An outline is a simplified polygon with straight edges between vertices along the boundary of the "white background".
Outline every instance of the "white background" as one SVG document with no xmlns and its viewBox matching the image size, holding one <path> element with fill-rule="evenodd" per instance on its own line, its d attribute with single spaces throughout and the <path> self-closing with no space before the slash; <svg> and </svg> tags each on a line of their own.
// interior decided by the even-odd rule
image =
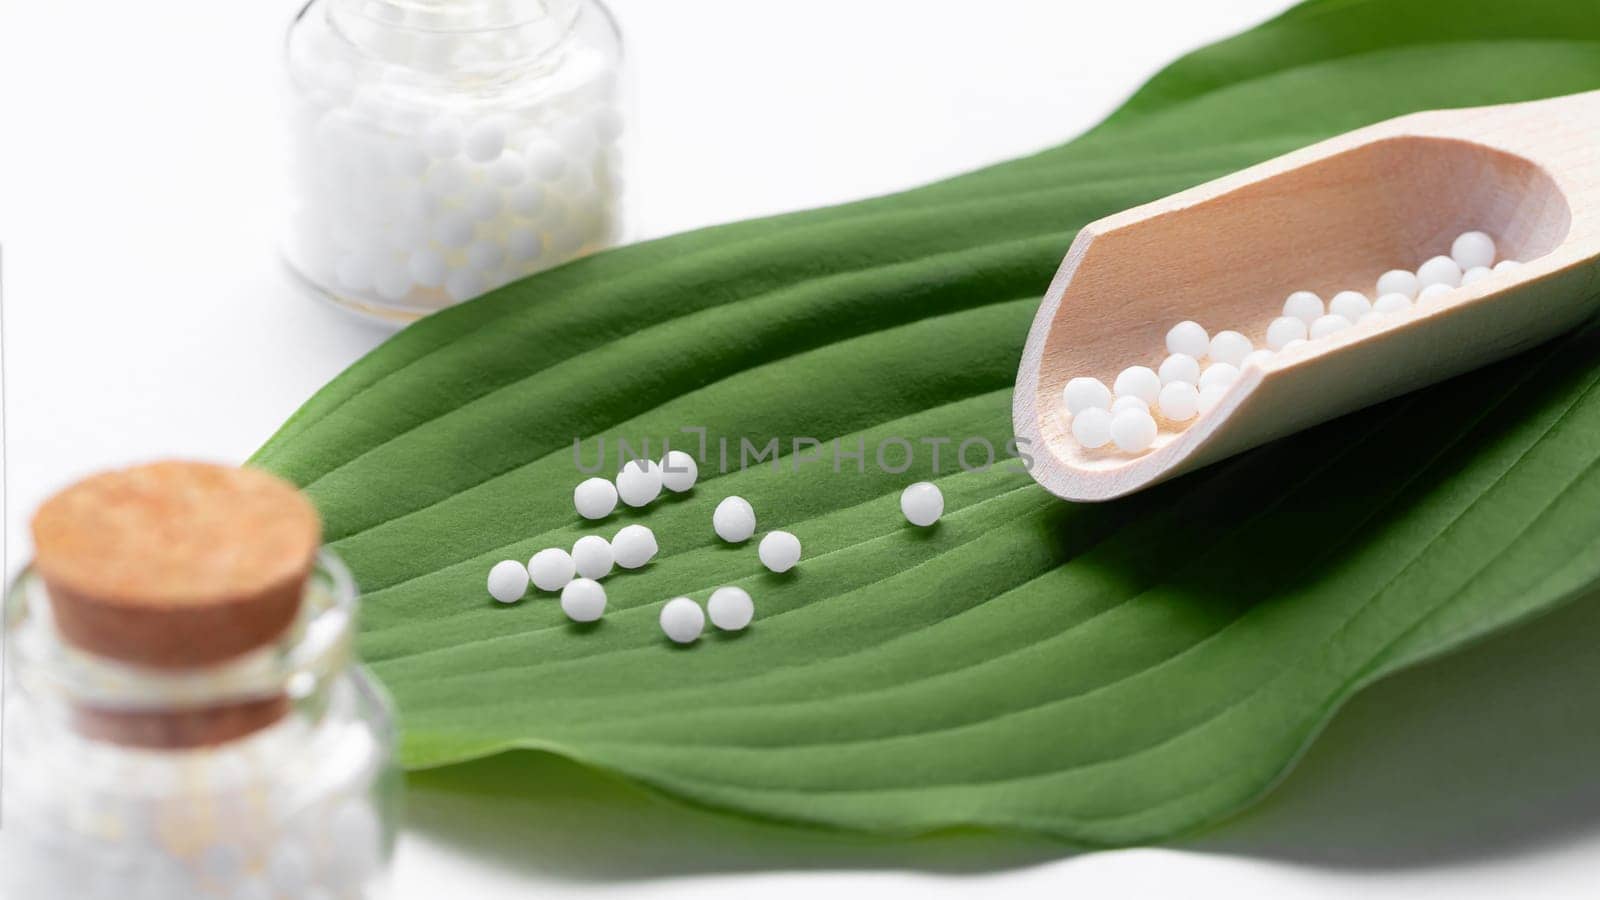
<svg viewBox="0 0 1600 900">
<path fill-rule="evenodd" d="M 1596 895 L 1600 869 L 1600 613 L 1590 601 L 1466 654 L 1380 684 L 1345 711 L 1285 785 L 1243 819 L 1179 847 L 1072 856 L 1049 842 L 963 837 L 890 844 L 744 824 L 671 804 L 558 761 L 527 757 L 513 798 L 466 798 L 433 782 L 417 785 L 396 872 L 399 898 L 599 895 L 725 897 L 873 891 L 881 897 L 1169 894 L 1260 897 Z M 0 7 L 0 232 L 4 245 L 8 572 L 26 556 L 25 516 L 49 491 L 92 469 L 169 454 L 240 461 L 313 391 L 384 337 L 384 332 L 299 297 L 277 265 L 272 244 L 279 164 L 275 108 L 280 42 L 294 0 L 69 3 L 11 1 Z M 636 79 L 630 230 L 636 238 L 899 189 L 1057 143 L 1091 125 L 1166 61 L 1278 12 L 1282 0 L 1119 0 L 1113 3 L 923 0 L 615 0 Z"/>
</svg>

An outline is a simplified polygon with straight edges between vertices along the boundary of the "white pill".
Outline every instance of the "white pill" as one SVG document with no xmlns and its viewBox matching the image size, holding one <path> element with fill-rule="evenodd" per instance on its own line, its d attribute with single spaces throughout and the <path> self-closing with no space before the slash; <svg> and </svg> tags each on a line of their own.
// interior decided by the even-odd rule
<svg viewBox="0 0 1600 900">
<path fill-rule="evenodd" d="M 443 159 L 435 162 L 430 166 L 424 179 L 424 190 L 427 196 L 437 199 L 442 199 L 464 191 L 470 182 L 469 175 L 466 166 L 458 159 Z"/>
<path fill-rule="evenodd" d="M 504 560 L 494 565 L 488 575 L 487 586 L 488 591 L 493 598 L 502 603 L 514 603 L 522 598 L 528 588 L 529 576 L 527 568 L 521 563 L 514 560 Z"/>
<path fill-rule="evenodd" d="M 1156 438 L 1158 430 L 1155 420 L 1147 411 L 1137 410 L 1125 410 L 1114 417 L 1111 424 L 1111 434 L 1113 443 L 1123 452 L 1141 452 L 1149 448 Z"/>
<path fill-rule="evenodd" d="M 400 300 L 411 292 L 414 283 L 406 265 L 396 261 L 381 265 L 376 270 L 373 277 L 374 288 L 381 297 L 390 300 Z"/>
<path fill-rule="evenodd" d="M 1090 377 L 1077 377 L 1070 380 L 1063 389 L 1063 400 L 1069 412 L 1074 415 L 1090 408 L 1108 408 L 1112 398 L 1111 392 L 1099 379 Z"/>
<path fill-rule="evenodd" d="M 1275 319 L 1269 324 L 1266 334 L 1266 343 L 1271 350 L 1280 350 L 1292 340 L 1303 339 L 1308 335 L 1308 324 L 1297 316 L 1286 315 Z"/>
<path fill-rule="evenodd" d="M 479 270 L 469 268 L 453 269 L 447 276 L 445 282 L 445 290 L 450 297 L 457 301 L 464 301 L 480 295 L 489 288 L 488 278 Z"/>
<path fill-rule="evenodd" d="M 611 542 L 615 564 L 625 569 L 637 569 L 647 564 L 657 553 L 659 548 L 653 532 L 646 526 L 634 524 L 623 527 L 617 532 Z"/>
<path fill-rule="evenodd" d="M 729 496 L 721 501 L 715 509 L 713 515 L 713 527 L 715 532 L 722 540 L 732 543 L 738 543 L 746 540 L 753 535 L 756 527 L 756 515 L 750 503 L 740 496 Z"/>
<path fill-rule="evenodd" d="M 430 248 L 419 248 L 408 256 L 407 267 L 412 278 L 416 283 L 425 287 L 438 287 L 443 284 L 448 273 L 447 262 L 442 254 Z"/>
<path fill-rule="evenodd" d="M 1072 417 L 1071 430 L 1074 438 L 1085 448 L 1093 449 L 1102 447 L 1111 441 L 1111 431 L 1112 413 L 1107 410 L 1096 407 L 1092 407 Z"/>
<path fill-rule="evenodd" d="M 1209 350 L 1210 358 L 1215 362 L 1238 366 L 1253 349 L 1253 343 L 1238 331 L 1226 330 L 1220 332 L 1212 338 Z"/>
<path fill-rule="evenodd" d="M 1116 377 L 1113 390 L 1117 398 L 1132 396 L 1143 399 L 1147 405 L 1156 401 L 1161 385 L 1161 379 L 1155 371 L 1145 366 L 1133 366 L 1125 369 Z"/>
<path fill-rule="evenodd" d="M 527 175 L 526 162 L 514 151 L 506 151 L 488 167 L 488 175 L 490 180 L 501 187 L 513 187 L 523 182 Z"/>
<path fill-rule="evenodd" d="M 537 180 L 548 182 L 557 180 L 565 172 L 567 165 L 561 148 L 547 139 L 537 138 L 524 147 L 523 152 L 528 162 L 530 175 Z"/>
<path fill-rule="evenodd" d="M 1488 267 L 1482 266 L 1478 266 L 1467 269 L 1462 275 L 1461 284 L 1464 287 L 1490 275 L 1491 271 Z"/>
<path fill-rule="evenodd" d="M 688 597 L 678 597 L 667 602 L 662 608 L 659 619 L 662 630 L 672 641 L 681 644 L 690 643 L 698 639 L 704 628 L 705 616 L 699 605 Z"/>
<path fill-rule="evenodd" d="M 1325 307 L 1322 299 L 1316 293 L 1309 291 L 1297 291 L 1290 294 L 1284 302 L 1282 309 L 1283 316 L 1298 318 L 1308 326 L 1325 313 Z"/>
<path fill-rule="evenodd" d="M 1376 295 L 1380 297 L 1391 294 L 1400 294 L 1409 299 L 1414 299 L 1421 287 L 1415 274 L 1407 270 L 1389 270 L 1379 277 L 1376 283 Z"/>
<path fill-rule="evenodd" d="M 421 146 L 409 141 L 394 143 L 388 150 L 387 159 L 389 170 L 396 175 L 405 178 L 413 178 L 423 175 L 429 164 L 429 156 Z"/>
<path fill-rule="evenodd" d="M 504 148 L 506 135 L 506 126 L 499 118 L 489 117 L 476 123 L 467 130 L 463 139 L 463 148 L 468 157 L 479 162 L 488 162 L 500 156 Z"/>
<path fill-rule="evenodd" d="M 663 485 L 666 489 L 675 493 L 682 493 L 691 489 L 697 481 L 698 473 L 697 462 L 691 454 L 680 450 L 672 450 L 666 454 L 660 464 Z"/>
<path fill-rule="evenodd" d="M 434 240 L 445 247 L 454 248 L 464 248 L 473 240 L 476 227 L 475 221 L 466 212 L 451 211 L 443 214 L 433 222 L 430 233 Z"/>
<path fill-rule="evenodd" d="M 606 605 L 606 594 L 604 588 L 597 582 L 588 578 L 578 578 L 566 584 L 561 591 L 560 602 L 564 613 L 574 622 L 587 623 L 600 619 L 604 613 Z"/>
<path fill-rule="evenodd" d="M 542 256 L 543 242 L 538 232 L 531 227 L 523 226 L 515 226 L 507 230 L 505 237 L 506 252 L 514 262 L 532 262 Z"/>
<path fill-rule="evenodd" d="M 1205 356 L 1209 350 L 1210 336 L 1202 326 L 1191 320 L 1186 320 L 1172 327 L 1166 335 L 1166 347 L 1169 353 L 1181 353 L 1198 359 Z"/>
<path fill-rule="evenodd" d="M 1424 290 L 1431 285 L 1442 284 L 1452 287 L 1459 286 L 1462 273 L 1460 266 L 1449 256 L 1435 256 L 1422 264 L 1416 272 L 1420 288 Z"/>
<path fill-rule="evenodd" d="M 663 475 L 660 465 L 652 460 L 634 459 L 625 464 L 616 479 L 617 492 L 622 502 L 632 507 L 642 507 L 653 501 L 660 495 L 663 485 Z"/>
<path fill-rule="evenodd" d="M 550 592 L 558 591 L 573 579 L 575 572 L 575 564 L 573 558 L 567 551 L 557 548 L 548 548 L 539 551 L 530 558 L 527 566 L 530 579 L 535 587 L 543 591 Z"/>
<path fill-rule="evenodd" d="M 1455 288 L 1448 284 L 1439 283 L 1429 285 L 1421 290 L 1417 299 L 1417 307 L 1426 304 L 1435 304 L 1442 301 Z"/>
<path fill-rule="evenodd" d="M 1230 385 L 1238 378 L 1239 370 L 1236 366 L 1225 363 L 1212 363 L 1201 375 L 1199 386 L 1202 390 L 1209 387 Z"/>
<path fill-rule="evenodd" d="M 598 580 L 610 574 L 615 560 L 610 542 L 598 535 L 584 535 L 574 543 L 571 554 L 576 574 L 584 578 Z"/>
<path fill-rule="evenodd" d="M 1199 391 L 1196 386 L 1187 382 L 1174 382 L 1163 386 L 1159 396 L 1158 407 L 1161 415 L 1168 420 L 1177 422 L 1186 421 L 1194 417 L 1198 412 Z"/>
<path fill-rule="evenodd" d="M 788 572 L 801 558 L 801 544 L 798 538 L 790 532 L 780 530 L 771 532 L 764 536 L 758 547 L 758 556 L 763 565 L 775 573 Z"/>
<path fill-rule="evenodd" d="M 722 630 L 729 631 L 738 631 L 746 628 L 753 619 L 754 611 L 753 600 L 748 592 L 736 586 L 722 586 L 713 591 L 707 602 L 706 608 L 713 625 Z"/>
<path fill-rule="evenodd" d="M 1158 375 L 1163 386 L 1176 382 L 1182 382 L 1192 384 L 1197 384 L 1201 369 L 1198 360 L 1194 357 L 1187 354 L 1176 353 L 1168 356 L 1161 364 L 1158 370 Z"/>
<path fill-rule="evenodd" d="M 939 520 L 944 510 L 944 500 L 941 489 L 933 483 L 924 481 L 912 484 L 903 491 L 900 500 L 901 510 L 908 522 L 919 527 L 931 526 Z M 1094 410 L 1104 418 L 1109 429 L 1109 413 L 1095 406 Z M 1074 420 L 1074 434 L 1076 435 L 1076 420 Z"/>
<path fill-rule="evenodd" d="M 470 267 L 487 272 L 495 270 L 503 263 L 505 255 L 503 248 L 497 244 L 490 241 L 474 241 L 467 247 L 465 255 L 467 263 Z"/>
<path fill-rule="evenodd" d="M 476 222 L 485 223 L 498 217 L 504 209 L 504 199 L 501 193 L 491 187 L 478 187 L 467 190 L 464 210 Z"/>
<path fill-rule="evenodd" d="M 1253 352 L 1247 355 L 1240 367 L 1242 369 L 1253 365 L 1263 369 L 1272 359 L 1274 355 L 1273 350 L 1261 349 Z"/>
<path fill-rule="evenodd" d="M 1310 330 L 1310 339 L 1316 339 L 1326 337 L 1351 327 L 1353 323 L 1348 319 L 1339 315 L 1330 314 L 1321 317 L 1314 322 Z"/>
<path fill-rule="evenodd" d="M 1201 389 L 1199 396 L 1199 411 L 1203 414 L 1212 410 L 1226 393 L 1228 389 L 1228 385 L 1213 385 Z"/>
<path fill-rule="evenodd" d="M 1151 405 L 1140 397 L 1130 395 L 1118 398 L 1112 405 L 1110 411 L 1113 417 L 1118 413 L 1128 409 L 1148 411 Z"/>
<path fill-rule="evenodd" d="M 434 158 L 444 159 L 452 157 L 459 153 L 462 145 L 462 136 L 460 123 L 453 118 L 443 117 L 429 124 L 422 134 L 422 146 L 426 153 Z"/>
<path fill-rule="evenodd" d="M 530 183 L 521 185 L 511 192 L 508 198 L 508 205 L 516 213 L 523 216 L 531 216 L 535 214 L 542 208 L 545 198 L 545 193 L 543 188 L 537 184 Z"/>
<path fill-rule="evenodd" d="M 1412 299 L 1402 292 L 1386 293 L 1379 297 L 1373 305 L 1373 310 L 1376 314 L 1390 315 L 1402 313 L 1410 309 L 1412 305 Z"/>
<path fill-rule="evenodd" d="M 1452 244 L 1451 257 L 1462 270 L 1480 267 L 1487 268 L 1494 263 L 1496 250 L 1495 243 L 1489 235 L 1480 231 L 1468 231 L 1458 236 Z"/>
<path fill-rule="evenodd" d="M 1492 268 L 1492 272 L 1503 272 L 1515 268 L 1521 264 L 1517 260 L 1505 259 L 1495 264 Z"/>
<path fill-rule="evenodd" d="M 594 520 L 606 517 L 615 509 L 618 499 L 618 493 L 612 482 L 604 478 L 592 477 L 580 483 L 574 490 L 574 505 L 579 514 L 584 518 Z"/>
<path fill-rule="evenodd" d="M 1371 301 L 1365 295 L 1355 291 L 1340 291 L 1330 300 L 1328 306 L 1329 315 L 1341 316 L 1352 323 L 1357 321 L 1372 309 Z"/>
<path fill-rule="evenodd" d="M 1299 347 L 1308 345 L 1310 340 L 1300 339 L 1288 343 L 1278 352 L 1282 353 L 1294 350 Z"/>
</svg>

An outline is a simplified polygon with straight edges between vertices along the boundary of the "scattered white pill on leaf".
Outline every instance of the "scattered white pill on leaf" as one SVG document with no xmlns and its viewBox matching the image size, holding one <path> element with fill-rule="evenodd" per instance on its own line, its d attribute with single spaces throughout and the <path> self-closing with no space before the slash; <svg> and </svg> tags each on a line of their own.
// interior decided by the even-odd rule
<svg viewBox="0 0 1600 900">
<path fill-rule="evenodd" d="M 1223 363 L 1238 366 L 1254 348 L 1252 342 L 1240 332 L 1225 329 L 1211 339 L 1209 354 L 1214 363 Z"/>
<path fill-rule="evenodd" d="M 1376 295 L 1380 297 L 1391 294 L 1402 294 L 1408 299 L 1414 299 L 1421 287 L 1415 274 L 1407 270 L 1397 269 L 1385 272 L 1376 282 Z"/>
<path fill-rule="evenodd" d="M 1199 387 L 1203 390 L 1209 387 L 1225 387 L 1232 384 L 1238 377 L 1239 371 L 1236 366 L 1225 363 L 1214 363 L 1205 370 L 1201 377 Z"/>
<path fill-rule="evenodd" d="M 763 565 L 775 573 L 784 573 L 793 568 L 801 558 L 802 549 L 799 539 L 790 532 L 780 530 L 771 532 L 764 536 L 758 547 L 758 556 Z"/>
<path fill-rule="evenodd" d="M 738 631 L 746 628 L 753 619 L 754 611 L 753 600 L 748 592 L 736 586 L 722 586 L 713 591 L 707 602 L 706 610 L 713 625 L 722 630 L 729 631 Z"/>
<path fill-rule="evenodd" d="M 1165 341 L 1168 352 L 1185 354 L 1197 359 L 1206 355 L 1209 349 L 1210 337 L 1204 328 L 1194 321 L 1186 320 L 1175 325 L 1168 331 Z"/>
<path fill-rule="evenodd" d="M 561 591 L 560 602 L 564 613 L 575 622 L 584 623 L 596 621 L 604 614 L 607 599 L 604 588 L 597 582 L 588 578 L 579 578 L 569 582 Z"/>
<path fill-rule="evenodd" d="M 1372 307 L 1371 301 L 1362 293 L 1355 291 L 1339 291 L 1328 303 L 1328 314 L 1342 317 L 1348 321 L 1353 323 L 1360 320 Z"/>
<path fill-rule="evenodd" d="M 1342 316 L 1334 314 L 1330 314 L 1320 317 L 1310 328 L 1310 338 L 1314 340 L 1326 337 L 1351 327 L 1353 323 L 1348 319 Z"/>
<path fill-rule="evenodd" d="M 1297 316 L 1285 315 L 1275 319 L 1269 324 L 1266 334 L 1267 345 L 1272 351 L 1280 350 L 1292 340 L 1305 338 L 1308 333 L 1308 324 Z"/>
<path fill-rule="evenodd" d="M 1161 364 L 1158 370 L 1158 375 L 1163 386 L 1175 382 L 1183 382 L 1196 385 L 1202 368 L 1196 358 L 1187 354 L 1175 353 L 1168 356 Z"/>
<path fill-rule="evenodd" d="M 1118 398 L 1133 396 L 1142 400 L 1148 405 L 1156 401 L 1161 385 L 1160 377 L 1155 371 L 1146 366 L 1131 366 L 1120 372 L 1115 380 L 1113 391 Z"/>
<path fill-rule="evenodd" d="M 909 486 L 901 493 L 900 504 L 903 514 L 909 523 L 919 527 L 931 526 L 939 520 L 944 510 L 944 499 L 938 486 L 930 482 L 918 482 Z M 1100 413 L 1104 417 L 1107 431 L 1106 440 L 1109 440 L 1109 426 L 1110 416 L 1106 411 L 1097 408 L 1093 411 Z M 1077 423 L 1075 418 L 1074 423 L 1074 431 L 1075 437 Z"/>
<path fill-rule="evenodd" d="M 1286 299 L 1282 308 L 1282 316 L 1298 318 L 1308 326 L 1325 313 L 1325 306 L 1320 296 L 1310 291 L 1297 291 L 1290 294 Z"/>
<path fill-rule="evenodd" d="M 574 490 L 574 505 L 579 514 L 586 519 L 595 520 L 606 517 L 614 511 L 618 500 L 617 490 L 613 483 L 606 478 L 592 477 L 580 483 Z"/>
<path fill-rule="evenodd" d="M 1433 285 L 1442 284 L 1451 287 L 1459 286 L 1462 273 L 1460 266 L 1450 256 L 1435 256 L 1422 264 L 1416 272 L 1421 291 Z"/>
<path fill-rule="evenodd" d="M 626 569 L 637 569 L 647 564 L 658 553 L 658 544 L 652 531 L 646 526 L 635 524 L 621 528 L 610 542 L 615 564 Z"/>
<path fill-rule="evenodd" d="M 1074 416 L 1071 421 L 1071 429 L 1074 437 L 1084 448 L 1095 449 L 1105 446 L 1111 439 L 1111 426 L 1113 415 L 1110 411 L 1098 408 L 1090 408 Z"/>
<path fill-rule="evenodd" d="M 575 576 L 575 564 L 573 558 L 567 551 L 557 548 L 548 548 L 538 551 L 529 561 L 527 567 L 530 578 L 533 584 L 542 591 L 550 592 L 559 591 Z"/>
<path fill-rule="evenodd" d="M 732 543 L 738 543 L 746 540 L 752 536 L 756 527 L 756 515 L 750 503 L 742 497 L 730 496 L 721 501 L 715 509 L 713 515 L 713 527 L 715 532 L 722 540 Z"/>
<path fill-rule="evenodd" d="M 1462 270 L 1466 270 L 1479 267 L 1487 268 L 1494 263 L 1496 250 L 1495 243 L 1489 235 L 1480 231 L 1468 231 L 1458 236 L 1452 244 L 1451 257 Z"/>
<path fill-rule="evenodd" d="M 571 552 L 576 574 L 584 578 L 596 580 L 603 578 L 611 572 L 615 560 L 610 542 L 600 535 L 587 535 L 579 538 L 574 544 Z"/>
<path fill-rule="evenodd" d="M 496 601 L 507 604 L 516 602 L 522 598 L 528 588 L 529 576 L 527 568 L 520 562 L 513 560 L 504 560 L 492 567 L 488 576 L 487 585 L 488 592 Z"/>
<path fill-rule="evenodd" d="M 616 480 L 617 491 L 621 501 L 631 507 L 642 507 L 654 501 L 660 494 L 663 487 L 663 473 L 659 464 L 652 460 L 634 459 L 624 465 Z"/>
<path fill-rule="evenodd" d="M 703 631 L 706 617 L 700 606 L 688 597 L 677 597 L 667 602 L 662 608 L 659 620 L 662 629 L 669 639 L 680 644 L 686 644 L 697 640 Z"/>
<path fill-rule="evenodd" d="M 1090 377 L 1077 377 L 1070 380 L 1063 389 L 1063 401 L 1071 414 L 1076 415 L 1086 409 L 1093 408 L 1108 409 L 1112 398 L 1111 392 L 1099 379 Z"/>
<path fill-rule="evenodd" d="M 1111 438 L 1116 447 L 1125 452 L 1141 452 L 1149 448 L 1155 441 L 1158 431 L 1155 420 L 1148 411 L 1130 409 L 1116 414 L 1111 423 Z"/>
<path fill-rule="evenodd" d="M 682 493 L 691 489 L 697 481 L 698 467 L 695 458 L 685 451 L 673 450 L 666 454 L 660 464 L 663 487 L 675 493 Z"/>
<path fill-rule="evenodd" d="M 1186 421 L 1194 417 L 1199 412 L 1199 390 L 1195 385 L 1185 382 L 1174 382 L 1164 386 L 1161 391 L 1158 402 L 1159 411 L 1164 418 L 1176 422 Z"/>
</svg>

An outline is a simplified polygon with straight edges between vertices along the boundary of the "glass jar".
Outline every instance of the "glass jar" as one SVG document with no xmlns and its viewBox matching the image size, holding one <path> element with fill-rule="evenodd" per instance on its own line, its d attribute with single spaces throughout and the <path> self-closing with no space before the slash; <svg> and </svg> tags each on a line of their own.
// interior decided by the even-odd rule
<svg viewBox="0 0 1600 900">
<path fill-rule="evenodd" d="M 318 295 L 373 316 L 401 323 L 615 243 L 621 234 L 621 42 L 613 18 L 596 0 L 311 0 L 292 24 L 288 37 L 290 159 L 289 220 L 284 252 L 292 270 Z"/>
<path fill-rule="evenodd" d="M 0 842 L 0 897 L 74 900 L 362 898 L 382 896 L 397 822 L 400 789 L 388 701 L 354 661 L 351 644 L 358 600 L 349 573 L 325 551 L 308 579 L 296 621 L 278 641 L 227 662 L 201 669 L 145 669 L 89 653 L 64 641 L 53 623 L 49 591 L 35 570 L 24 571 L 8 590 L 4 620 L 7 676 Z"/>
</svg>

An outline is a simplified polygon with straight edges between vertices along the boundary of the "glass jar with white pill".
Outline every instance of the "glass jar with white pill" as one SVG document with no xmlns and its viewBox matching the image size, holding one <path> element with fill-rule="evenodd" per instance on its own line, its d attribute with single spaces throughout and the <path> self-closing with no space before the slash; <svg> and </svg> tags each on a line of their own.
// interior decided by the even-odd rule
<svg viewBox="0 0 1600 900">
<path fill-rule="evenodd" d="M 110 658 L 65 639 L 62 612 L 36 568 L 24 571 L 10 588 L 5 607 L 6 695 L 0 842 L 0 896 L 86 900 L 319 897 L 384 897 L 401 790 L 388 700 L 354 661 L 352 645 L 357 596 L 349 574 L 336 558 L 323 552 L 306 580 L 291 626 L 279 637 L 242 655 L 203 666 L 154 667 Z M 142 629 L 128 619 L 128 633 Z"/>
<path fill-rule="evenodd" d="M 597 0 L 311 0 L 292 24 L 288 37 L 290 167 L 285 255 L 292 270 L 319 296 L 380 319 L 403 322 L 613 244 L 621 237 L 622 143 L 621 41 L 613 19 Z"/>
</svg>

